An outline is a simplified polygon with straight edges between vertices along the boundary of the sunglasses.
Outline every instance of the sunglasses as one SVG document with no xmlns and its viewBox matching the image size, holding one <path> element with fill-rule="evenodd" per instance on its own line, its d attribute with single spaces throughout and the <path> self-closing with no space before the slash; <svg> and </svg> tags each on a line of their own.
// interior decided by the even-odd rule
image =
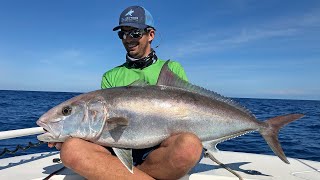
<svg viewBox="0 0 320 180">
<path fill-rule="evenodd" d="M 118 35 L 120 39 L 126 39 L 129 35 L 132 39 L 133 38 L 137 39 L 142 37 L 144 33 L 148 32 L 147 31 L 143 29 L 134 29 L 130 31 L 118 31 Z"/>
</svg>

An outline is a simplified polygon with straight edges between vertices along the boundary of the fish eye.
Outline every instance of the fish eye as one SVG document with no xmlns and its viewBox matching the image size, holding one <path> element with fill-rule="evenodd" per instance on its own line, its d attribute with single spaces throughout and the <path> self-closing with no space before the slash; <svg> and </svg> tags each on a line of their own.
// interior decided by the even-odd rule
<svg viewBox="0 0 320 180">
<path fill-rule="evenodd" d="M 67 107 L 62 108 L 62 114 L 65 116 L 67 116 L 71 114 L 72 110 L 73 109 L 69 106 L 65 106 Z"/>
</svg>

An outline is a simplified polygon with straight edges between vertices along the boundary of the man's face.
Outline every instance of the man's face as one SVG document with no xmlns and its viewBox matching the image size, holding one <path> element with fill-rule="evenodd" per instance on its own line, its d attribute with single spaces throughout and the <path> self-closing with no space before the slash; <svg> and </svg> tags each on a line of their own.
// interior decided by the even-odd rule
<svg viewBox="0 0 320 180">
<path fill-rule="evenodd" d="M 142 58 L 146 56 L 150 53 L 150 42 L 153 40 L 154 36 L 154 30 L 150 30 L 149 32 L 144 32 L 142 33 L 142 37 L 136 38 L 134 38 L 127 34 L 125 39 L 122 39 L 122 42 L 126 50 L 131 57 L 139 59 L 140 58 Z M 132 31 L 133 30 L 137 28 L 129 27 L 123 27 L 122 26 L 121 31 L 128 32 Z"/>
</svg>

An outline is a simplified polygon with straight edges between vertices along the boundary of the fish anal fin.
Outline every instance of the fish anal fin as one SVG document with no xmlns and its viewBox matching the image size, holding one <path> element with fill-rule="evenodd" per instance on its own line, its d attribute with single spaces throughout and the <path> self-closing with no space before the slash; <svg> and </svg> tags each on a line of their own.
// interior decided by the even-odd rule
<svg viewBox="0 0 320 180">
<path fill-rule="evenodd" d="M 114 147 L 112 148 L 115 153 L 119 159 L 130 172 L 133 173 L 133 162 L 132 153 L 132 149 L 128 149 L 116 148 Z"/>
<path fill-rule="evenodd" d="M 218 146 L 216 145 L 220 142 L 215 140 L 213 141 L 206 141 L 202 143 L 204 148 L 205 149 L 211 152 L 218 152 L 219 151 L 216 146 Z"/>
<path fill-rule="evenodd" d="M 209 151 L 213 152 L 217 152 L 219 151 L 216 146 L 221 142 L 232 139 L 247 133 L 252 132 L 249 130 L 245 131 L 242 131 L 232 134 L 224 136 L 223 137 L 212 140 L 206 141 L 202 143 L 204 148 L 208 150 Z"/>
<path fill-rule="evenodd" d="M 239 180 L 243 180 L 243 178 L 236 172 L 229 167 L 224 164 L 214 157 L 210 152 L 206 151 L 205 152 L 204 158 L 205 157 L 207 157 L 211 159 L 211 160 L 227 170 L 228 171 L 237 177 L 238 177 Z"/>
</svg>

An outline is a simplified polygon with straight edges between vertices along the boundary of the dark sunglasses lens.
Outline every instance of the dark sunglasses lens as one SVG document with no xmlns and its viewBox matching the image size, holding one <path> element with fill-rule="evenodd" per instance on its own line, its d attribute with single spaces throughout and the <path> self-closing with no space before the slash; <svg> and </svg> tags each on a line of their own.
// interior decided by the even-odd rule
<svg viewBox="0 0 320 180">
<path fill-rule="evenodd" d="M 122 31 L 118 31 L 118 35 L 120 39 L 123 39 L 125 33 Z"/>
<path fill-rule="evenodd" d="M 129 36 L 128 35 L 132 38 L 141 38 L 144 32 L 142 31 L 144 30 L 136 29 L 138 30 L 129 31 L 131 32 L 122 31 L 118 31 L 118 35 L 120 39 L 125 39 L 125 36 Z"/>
<path fill-rule="evenodd" d="M 142 37 L 142 32 L 138 30 L 137 30 L 130 32 L 130 36 L 133 38 L 138 38 Z"/>
</svg>

